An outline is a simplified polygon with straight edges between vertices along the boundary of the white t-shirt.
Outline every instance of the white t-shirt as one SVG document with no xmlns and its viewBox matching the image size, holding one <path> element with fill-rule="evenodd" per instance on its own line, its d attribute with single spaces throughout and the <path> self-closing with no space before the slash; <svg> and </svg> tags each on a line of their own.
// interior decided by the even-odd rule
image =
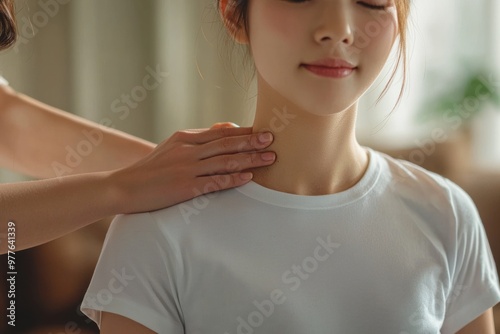
<svg viewBox="0 0 500 334">
<path fill-rule="evenodd" d="M 407 162 L 399 161 L 369 149 L 370 161 L 366 174 L 353 188 L 340 193 L 321 196 L 302 196 L 274 191 L 252 182 L 241 187 L 205 196 L 165 209 L 149 213 L 118 216 L 110 227 L 98 264 L 82 305 L 82 311 L 100 325 L 100 311 L 116 313 L 133 320 L 159 333 L 201 333 L 205 334 L 262 333 L 276 334 L 333 333 L 345 334 L 376 333 L 454 333 L 500 301 L 498 277 L 485 233 L 476 209 L 468 195 L 450 181 Z"/>
</svg>

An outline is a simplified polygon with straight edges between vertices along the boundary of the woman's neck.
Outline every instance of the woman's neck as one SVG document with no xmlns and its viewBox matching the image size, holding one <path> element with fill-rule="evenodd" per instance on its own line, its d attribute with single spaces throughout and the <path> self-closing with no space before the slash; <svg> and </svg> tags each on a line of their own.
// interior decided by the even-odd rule
<svg viewBox="0 0 500 334">
<path fill-rule="evenodd" d="M 277 154 L 276 162 L 271 166 L 253 170 L 254 177 L 253 181 L 265 187 L 279 191 L 288 193 L 313 196 L 337 193 L 350 188 L 361 179 L 368 165 L 368 156 L 366 152 L 358 143 L 355 137 L 356 105 L 345 111 L 328 116 L 319 116 L 299 110 L 290 103 L 275 96 L 266 99 L 259 91 L 256 114 L 253 126 L 254 133 L 268 128 L 274 135 L 274 143 L 268 148 Z"/>
</svg>

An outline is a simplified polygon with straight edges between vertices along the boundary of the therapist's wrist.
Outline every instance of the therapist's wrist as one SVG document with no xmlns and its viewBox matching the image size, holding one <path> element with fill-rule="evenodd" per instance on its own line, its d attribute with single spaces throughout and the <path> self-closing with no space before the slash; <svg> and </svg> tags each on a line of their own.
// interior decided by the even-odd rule
<svg viewBox="0 0 500 334">
<path fill-rule="evenodd" d="M 99 216 L 102 218 L 111 217 L 119 214 L 126 213 L 124 209 L 128 200 L 122 186 L 117 178 L 116 179 L 115 171 L 105 171 L 101 172 L 97 172 L 88 174 L 93 176 L 92 179 L 95 183 L 97 197 L 94 199 L 99 202 L 95 204 L 99 209 Z"/>
<path fill-rule="evenodd" d="M 135 205 L 138 196 L 137 189 L 130 186 L 131 183 L 135 183 L 127 172 L 127 168 L 118 169 L 110 171 L 102 172 L 106 190 L 103 190 L 105 200 L 108 203 L 110 215 L 124 214 L 128 214 L 137 212 Z"/>
</svg>

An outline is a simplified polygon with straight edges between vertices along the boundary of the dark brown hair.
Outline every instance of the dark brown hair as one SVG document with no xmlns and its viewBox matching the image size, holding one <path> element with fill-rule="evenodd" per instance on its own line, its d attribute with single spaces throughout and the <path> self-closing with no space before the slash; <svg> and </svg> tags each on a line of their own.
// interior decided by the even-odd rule
<svg viewBox="0 0 500 334">
<path fill-rule="evenodd" d="M 17 36 L 17 30 L 14 13 L 14 0 L 0 0 L 0 50 L 10 47 L 16 40 Z"/>
<path fill-rule="evenodd" d="M 399 41 L 400 41 L 399 46 L 398 57 L 396 66 L 387 84 L 378 99 L 377 102 L 386 94 L 392 82 L 401 63 L 403 64 L 403 81 L 398 99 L 393 109 L 394 110 L 400 102 L 403 96 L 406 83 L 407 69 L 407 32 L 408 20 L 410 9 L 410 0 L 395 0 L 398 19 Z M 232 6 L 234 22 L 235 25 L 241 27 L 245 27 L 245 30 L 248 34 L 249 28 L 248 10 L 249 4 L 249 0 L 227 0 L 230 2 L 227 4 Z M 218 5 L 221 0 L 217 0 Z"/>
</svg>

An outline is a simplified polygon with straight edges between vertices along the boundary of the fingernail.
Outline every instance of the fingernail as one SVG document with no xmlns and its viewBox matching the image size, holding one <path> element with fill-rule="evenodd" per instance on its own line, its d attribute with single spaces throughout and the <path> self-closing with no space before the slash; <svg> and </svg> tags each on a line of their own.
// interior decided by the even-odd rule
<svg viewBox="0 0 500 334">
<path fill-rule="evenodd" d="M 271 142 L 273 139 L 273 135 L 270 133 L 260 133 L 258 139 L 259 137 L 259 142 L 263 144 Z"/>
<path fill-rule="evenodd" d="M 275 160 L 276 156 L 275 153 L 271 152 L 266 152 L 261 155 L 262 160 L 267 161 L 271 161 Z"/>
<path fill-rule="evenodd" d="M 246 181 L 251 180 L 253 176 L 253 174 L 251 173 L 244 173 L 240 174 L 240 176 L 241 180 Z"/>
</svg>

